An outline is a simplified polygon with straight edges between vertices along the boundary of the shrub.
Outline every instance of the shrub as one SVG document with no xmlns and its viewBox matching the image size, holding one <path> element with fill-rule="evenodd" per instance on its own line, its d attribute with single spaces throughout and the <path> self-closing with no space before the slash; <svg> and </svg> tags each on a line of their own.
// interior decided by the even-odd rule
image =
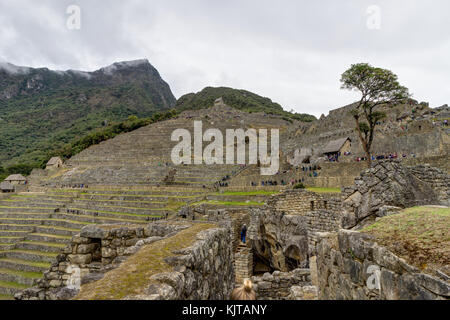
<svg viewBox="0 0 450 320">
<path fill-rule="evenodd" d="M 294 185 L 293 189 L 305 189 L 305 185 L 304 187 L 303 183 L 298 183 Z"/>
</svg>

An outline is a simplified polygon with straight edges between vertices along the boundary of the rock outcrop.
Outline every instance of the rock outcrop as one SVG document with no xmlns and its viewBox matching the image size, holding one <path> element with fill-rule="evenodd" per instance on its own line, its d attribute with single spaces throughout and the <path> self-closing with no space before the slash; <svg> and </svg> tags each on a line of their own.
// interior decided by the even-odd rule
<svg viewBox="0 0 450 320">
<path fill-rule="evenodd" d="M 421 272 L 415 267 L 410 265 L 403 259 L 397 256 L 386 248 L 377 244 L 367 235 L 356 231 L 340 230 L 338 234 L 324 234 L 318 246 L 317 265 L 319 289 L 319 298 L 328 300 L 437 300 L 450 299 L 450 285 L 448 279 L 442 279 Z"/>
<path fill-rule="evenodd" d="M 449 175 L 438 169 L 425 166 L 405 167 L 398 161 L 382 161 L 374 164 L 372 168 L 366 170 L 361 173 L 360 177 L 356 178 L 354 187 L 343 188 L 343 210 L 342 227 L 347 229 L 372 221 L 376 217 L 385 215 L 386 210 L 386 206 L 405 208 L 417 205 L 440 204 L 448 202 L 448 197 L 450 188 Z"/>
</svg>

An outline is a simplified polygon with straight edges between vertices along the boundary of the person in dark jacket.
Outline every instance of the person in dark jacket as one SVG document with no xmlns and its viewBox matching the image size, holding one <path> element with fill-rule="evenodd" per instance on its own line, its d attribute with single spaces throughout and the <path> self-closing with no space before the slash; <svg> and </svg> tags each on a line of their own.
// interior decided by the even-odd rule
<svg viewBox="0 0 450 320">
<path fill-rule="evenodd" d="M 241 230 L 241 241 L 242 243 L 246 243 L 246 238 L 247 228 L 246 224 L 244 224 Z"/>
</svg>

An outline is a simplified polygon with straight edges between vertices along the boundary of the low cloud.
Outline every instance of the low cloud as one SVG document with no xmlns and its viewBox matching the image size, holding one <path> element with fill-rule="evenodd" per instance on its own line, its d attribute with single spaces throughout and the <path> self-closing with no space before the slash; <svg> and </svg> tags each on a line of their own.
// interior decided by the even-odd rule
<svg viewBox="0 0 450 320">
<path fill-rule="evenodd" d="M 322 1 L 318 4 L 305 1 L 282 1 L 276 4 L 272 1 L 209 1 L 203 0 L 181 1 L 155 1 L 133 0 L 125 2 L 116 0 L 104 1 L 80 0 L 76 1 L 54 0 L 31 1 L 19 0 L 12 1 L 0 0 L 0 61 L 31 67 L 47 67 L 57 70 L 73 69 L 91 71 L 110 65 L 114 62 L 146 58 L 156 67 L 178 97 L 185 93 L 200 91 L 203 87 L 224 85 L 249 90 L 277 101 L 287 109 L 319 115 L 358 99 L 356 93 L 341 91 L 339 82 L 340 74 L 353 63 L 364 62 L 391 69 L 398 74 L 401 83 L 408 86 L 416 99 L 430 102 L 435 107 L 449 102 L 450 36 L 447 31 L 450 2 L 443 0 L 435 0 L 432 5 L 420 0 L 378 1 Z M 66 10 L 69 5 L 78 5 L 81 10 L 81 30 L 69 30 L 66 26 L 68 16 Z M 367 29 L 367 8 L 373 5 L 380 7 L 380 28 L 376 30 Z"/>
</svg>

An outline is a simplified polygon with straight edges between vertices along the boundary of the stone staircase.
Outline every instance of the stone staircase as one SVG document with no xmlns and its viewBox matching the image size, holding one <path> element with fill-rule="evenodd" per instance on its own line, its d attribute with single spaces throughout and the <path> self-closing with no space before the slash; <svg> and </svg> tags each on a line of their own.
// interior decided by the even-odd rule
<svg viewBox="0 0 450 320">
<path fill-rule="evenodd" d="M 14 294 L 33 285 L 33 281 L 42 277 L 43 272 L 47 270 L 60 252 L 70 241 L 73 235 L 78 234 L 82 227 L 91 224 L 144 224 L 157 219 L 171 218 L 179 208 L 190 201 L 197 201 L 203 199 L 205 190 L 201 188 L 178 189 L 174 187 L 170 188 L 144 188 L 137 186 L 135 188 L 117 189 L 108 188 L 82 189 L 50 189 L 45 192 L 29 192 L 11 195 L 9 198 L 0 200 L 0 299 L 12 299 Z"/>
</svg>

